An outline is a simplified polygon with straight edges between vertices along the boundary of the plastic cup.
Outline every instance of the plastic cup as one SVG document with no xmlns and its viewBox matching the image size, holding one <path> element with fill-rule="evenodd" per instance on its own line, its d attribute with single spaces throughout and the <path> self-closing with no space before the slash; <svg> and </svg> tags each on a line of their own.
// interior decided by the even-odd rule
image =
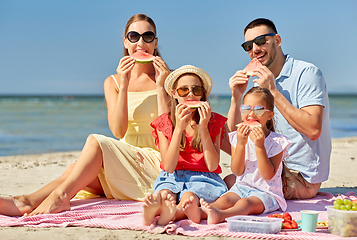
<svg viewBox="0 0 357 240">
<path fill-rule="evenodd" d="M 303 232 L 316 232 L 317 221 L 318 217 L 318 211 L 308 210 L 301 210 L 300 213 L 301 213 L 302 229 Z"/>
</svg>

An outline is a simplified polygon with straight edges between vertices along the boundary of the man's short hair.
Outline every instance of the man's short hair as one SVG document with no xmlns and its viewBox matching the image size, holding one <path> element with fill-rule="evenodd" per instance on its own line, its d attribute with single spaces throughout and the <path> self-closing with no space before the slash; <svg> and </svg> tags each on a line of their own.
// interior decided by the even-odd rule
<svg viewBox="0 0 357 240">
<path fill-rule="evenodd" d="M 273 32 L 277 34 L 278 33 L 274 23 L 271 20 L 263 18 L 259 18 L 252 21 L 246 26 L 244 30 L 244 35 L 248 29 L 251 29 L 257 27 L 261 25 L 264 25 L 270 28 Z"/>
</svg>

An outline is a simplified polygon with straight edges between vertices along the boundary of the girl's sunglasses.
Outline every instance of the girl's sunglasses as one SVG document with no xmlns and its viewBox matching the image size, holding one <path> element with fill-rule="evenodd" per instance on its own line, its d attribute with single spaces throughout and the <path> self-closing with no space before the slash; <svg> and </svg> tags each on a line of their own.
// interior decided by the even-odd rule
<svg viewBox="0 0 357 240">
<path fill-rule="evenodd" d="M 277 34 L 273 33 L 269 33 L 267 34 L 261 35 L 250 41 L 247 41 L 242 44 L 241 45 L 245 51 L 249 51 L 252 50 L 253 46 L 253 42 L 254 43 L 258 46 L 264 45 L 266 42 L 266 36 L 274 36 Z"/>
<path fill-rule="evenodd" d="M 263 115 L 266 112 L 268 112 L 272 111 L 267 109 L 263 106 L 256 106 L 253 108 L 249 105 L 241 105 L 240 110 L 243 115 L 249 115 L 252 110 L 253 110 L 254 114 L 259 117 Z"/>
<path fill-rule="evenodd" d="M 155 33 L 151 31 L 144 32 L 143 34 L 139 34 L 138 32 L 134 31 L 130 31 L 126 36 L 126 37 L 131 43 L 135 43 L 139 41 L 139 40 L 141 36 L 146 43 L 150 43 L 153 42 L 156 37 Z"/>
<path fill-rule="evenodd" d="M 185 97 L 191 92 L 192 92 L 194 96 L 202 96 L 204 91 L 204 88 L 201 86 L 195 86 L 191 88 L 185 87 L 183 87 L 176 89 L 177 92 L 180 97 Z"/>
</svg>

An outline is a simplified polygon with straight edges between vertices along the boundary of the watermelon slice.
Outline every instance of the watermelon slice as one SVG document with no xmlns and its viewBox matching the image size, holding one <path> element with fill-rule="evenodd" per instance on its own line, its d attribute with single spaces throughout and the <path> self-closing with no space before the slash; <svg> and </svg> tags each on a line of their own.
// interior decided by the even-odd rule
<svg viewBox="0 0 357 240">
<path fill-rule="evenodd" d="M 137 63 L 149 63 L 153 61 L 154 57 L 154 56 L 146 52 L 136 52 L 131 55 L 134 58 Z"/>
<path fill-rule="evenodd" d="M 261 124 L 257 121 L 246 121 L 242 122 L 236 125 L 237 127 L 241 125 L 245 125 L 249 126 L 249 129 L 256 127 L 261 127 Z"/>
<path fill-rule="evenodd" d="M 263 66 L 259 60 L 255 58 L 253 58 L 244 69 L 244 72 L 245 70 L 247 76 L 251 76 L 252 75 L 254 70 L 261 66 Z"/>
<path fill-rule="evenodd" d="M 199 108 L 201 104 L 201 101 L 190 100 L 186 100 L 183 104 L 193 109 Z"/>
</svg>

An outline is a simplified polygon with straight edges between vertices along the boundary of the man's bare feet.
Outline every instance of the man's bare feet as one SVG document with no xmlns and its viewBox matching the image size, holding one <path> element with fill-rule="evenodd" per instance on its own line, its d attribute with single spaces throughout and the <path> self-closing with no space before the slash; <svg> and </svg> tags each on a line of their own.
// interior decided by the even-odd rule
<svg viewBox="0 0 357 240">
<path fill-rule="evenodd" d="M 188 218 L 193 222 L 196 223 L 200 223 L 201 217 L 201 211 L 198 205 L 198 203 L 195 197 L 193 196 L 191 196 L 183 202 L 182 207 L 183 211 Z"/>
<path fill-rule="evenodd" d="M 214 208 L 208 203 L 201 198 L 200 200 L 202 212 L 203 210 L 207 215 L 207 224 L 216 224 L 224 221 L 225 220 L 220 218 L 222 218 L 220 211 Z"/>
<path fill-rule="evenodd" d="M 34 210 L 28 215 L 30 216 L 39 214 L 56 213 L 57 213 L 70 210 L 70 199 L 67 195 L 66 193 L 56 190 L 55 190 Z"/>
<path fill-rule="evenodd" d="M 159 192 L 155 192 L 155 193 L 153 196 L 151 193 L 145 196 L 143 207 L 143 225 L 149 226 L 154 220 L 155 217 L 160 214 L 161 202 L 161 195 Z"/>
<path fill-rule="evenodd" d="M 26 197 L 24 196 L 17 196 L 13 197 L 0 197 L 0 214 L 10 216 L 23 216 L 23 215 L 31 212 L 32 211 L 32 207 L 30 203 Z"/>
<path fill-rule="evenodd" d="M 176 200 L 172 194 L 165 191 L 161 192 L 161 210 L 160 217 L 158 220 L 158 225 L 167 225 L 170 221 L 174 220 L 174 218 L 176 211 Z"/>
</svg>

